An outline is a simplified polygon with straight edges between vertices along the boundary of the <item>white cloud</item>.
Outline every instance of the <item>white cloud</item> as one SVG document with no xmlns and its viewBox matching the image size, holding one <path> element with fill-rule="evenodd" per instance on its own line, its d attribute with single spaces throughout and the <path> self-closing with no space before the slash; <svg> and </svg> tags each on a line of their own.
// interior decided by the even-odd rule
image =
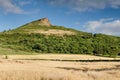
<svg viewBox="0 0 120 80">
<path fill-rule="evenodd" d="M 0 0 L 0 8 L 1 8 L 6 12 L 4 13 L 9 13 L 10 11 L 10 13 L 23 14 L 24 12 L 21 8 L 16 5 L 12 3 L 12 0 Z"/>
<path fill-rule="evenodd" d="M 119 35 L 120 37 L 120 20 L 115 20 L 111 18 L 109 19 L 103 19 L 96 21 L 90 21 L 84 25 L 85 29 L 85 31 L 97 33 L 102 33 L 112 35 Z"/>
<path fill-rule="evenodd" d="M 51 3 L 49 4 L 56 5 L 60 5 L 58 6 L 62 5 L 60 6 L 66 6 L 80 12 L 83 11 L 85 11 L 95 9 L 103 9 L 107 7 L 114 8 L 119 8 L 120 6 L 120 0 L 47 0 Z"/>
</svg>

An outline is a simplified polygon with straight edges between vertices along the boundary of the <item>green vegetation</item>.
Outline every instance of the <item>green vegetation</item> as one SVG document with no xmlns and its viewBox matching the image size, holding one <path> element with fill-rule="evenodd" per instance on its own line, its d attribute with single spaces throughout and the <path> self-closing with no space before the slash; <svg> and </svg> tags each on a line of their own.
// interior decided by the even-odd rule
<svg viewBox="0 0 120 80">
<path fill-rule="evenodd" d="M 78 31 L 73 29 L 61 27 L 55 26 L 51 26 L 51 27 L 36 25 L 38 24 L 33 22 L 22 26 L 16 29 L 2 32 L 0 34 L 0 47 L 3 48 L 8 48 L 17 51 L 25 51 L 29 53 L 29 52 L 48 53 L 57 53 L 74 54 L 86 54 L 102 56 L 106 56 L 115 57 L 119 55 L 120 55 L 120 37 L 111 36 L 102 34 L 95 34 L 83 32 Z M 28 34 L 27 32 L 34 30 L 32 29 L 37 30 L 51 30 L 49 29 L 63 30 L 75 32 L 77 34 L 71 35 L 64 34 L 60 36 L 56 35 L 47 35 L 43 34 L 33 33 Z M 5 54 L 3 53 L 5 52 L 1 53 L 0 54 Z M 9 52 L 8 53 L 9 55 Z"/>
<path fill-rule="evenodd" d="M 38 54 L 36 53 L 23 51 L 16 49 L 4 48 L 6 47 L 2 48 L 3 46 L 1 44 L 2 47 L 0 47 L 0 55 L 5 55 L 7 56 L 5 56 L 5 59 L 9 57 L 6 55 L 29 55 L 34 54 Z"/>
<path fill-rule="evenodd" d="M 114 57 L 118 55 L 119 55 L 120 51 L 120 38 L 111 36 L 101 35 L 103 34 L 99 34 L 91 35 L 93 34 L 83 35 L 81 36 L 80 34 L 72 35 L 67 35 L 59 36 L 51 35 L 35 34 L 22 34 L 18 33 L 10 34 L 1 33 L 0 36 L 0 42 L 1 42 L 0 46 L 5 48 L 9 48 L 17 51 L 18 50 L 30 52 L 47 53 L 63 53 L 70 54 L 68 53 L 77 54 L 89 54 L 93 55 L 108 56 Z"/>
</svg>

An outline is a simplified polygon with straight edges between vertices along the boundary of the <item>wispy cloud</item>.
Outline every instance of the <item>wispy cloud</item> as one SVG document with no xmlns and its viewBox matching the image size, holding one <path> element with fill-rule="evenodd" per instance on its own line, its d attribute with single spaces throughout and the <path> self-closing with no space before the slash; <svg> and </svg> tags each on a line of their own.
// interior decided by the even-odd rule
<svg viewBox="0 0 120 80">
<path fill-rule="evenodd" d="M 91 21 L 87 22 L 84 26 L 85 27 L 85 31 L 97 33 L 101 33 L 113 35 L 120 35 L 120 20 L 115 20 L 111 18 L 107 19 L 103 19 L 96 21 Z"/>
<path fill-rule="evenodd" d="M 31 5 L 32 7 L 32 2 L 37 2 L 35 3 L 41 4 L 41 2 L 43 3 L 44 1 L 45 5 L 47 3 L 51 5 L 58 6 L 63 6 L 70 9 L 80 12 L 87 11 L 95 9 L 100 9 L 109 8 L 107 7 L 112 8 L 119 8 L 120 6 L 120 0 L 0 0 L 0 8 L 2 8 L 6 13 L 10 12 L 12 13 L 21 14 L 25 13 L 24 10 L 19 6 L 23 6 L 22 7 L 26 5 Z"/>
<path fill-rule="evenodd" d="M 0 0 L 0 8 L 4 10 L 5 13 L 10 13 L 23 14 L 24 12 L 21 8 L 16 5 L 12 3 L 12 0 Z"/>
<path fill-rule="evenodd" d="M 65 6 L 77 11 L 82 12 L 82 11 L 86 11 L 94 9 L 103 9 L 108 7 L 111 8 L 119 8 L 120 6 L 120 0 L 47 0 L 50 4 L 58 6 Z"/>
</svg>

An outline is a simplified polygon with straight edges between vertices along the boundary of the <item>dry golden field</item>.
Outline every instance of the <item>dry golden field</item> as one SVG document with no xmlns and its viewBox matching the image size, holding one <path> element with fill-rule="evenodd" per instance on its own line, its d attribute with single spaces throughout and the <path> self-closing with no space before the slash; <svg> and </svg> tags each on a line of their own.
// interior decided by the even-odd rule
<svg viewBox="0 0 120 80">
<path fill-rule="evenodd" d="M 113 59 L 115 58 L 110 58 L 100 57 L 84 55 L 74 55 L 56 54 L 42 54 L 40 55 L 8 55 L 7 58 L 9 59 L 5 59 L 5 56 L 3 55 L 0 56 L 0 80 L 120 80 L 120 62 L 83 62 L 59 61 L 39 60 L 32 60 L 35 59 L 52 59 L 69 60 L 88 60 L 107 59 Z M 21 60 L 23 59 L 32 59 L 30 60 Z"/>
</svg>

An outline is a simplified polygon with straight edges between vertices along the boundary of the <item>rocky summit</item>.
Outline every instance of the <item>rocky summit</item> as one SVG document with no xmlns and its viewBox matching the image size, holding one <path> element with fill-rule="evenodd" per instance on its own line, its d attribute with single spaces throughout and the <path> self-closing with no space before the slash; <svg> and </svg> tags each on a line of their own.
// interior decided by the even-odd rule
<svg viewBox="0 0 120 80">
<path fill-rule="evenodd" d="M 49 20 L 48 18 L 44 18 L 37 20 L 38 24 L 38 25 L 47 26 L 52 26 L 52 25 Z"/>
</svg>

